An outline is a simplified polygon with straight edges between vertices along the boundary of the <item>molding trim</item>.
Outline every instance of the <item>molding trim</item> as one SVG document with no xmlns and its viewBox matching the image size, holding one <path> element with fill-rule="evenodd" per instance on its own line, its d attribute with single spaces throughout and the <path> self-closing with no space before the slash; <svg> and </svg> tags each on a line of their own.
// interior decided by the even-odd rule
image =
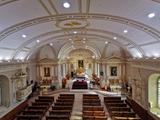
<svg viewBox="0 0 160 120">
<path fill-rule="evenodd" d="M 8 36 L 14 33 L 24 29 L 31 26 L 35 25 L 49 22 L 58 20 L 73 19 L 96 19 L 110 21 L 116 22 L 127 25 L 139 30 L 143 31 L 147 34 L 148 34 L 154 38 L 158 41 L 159 41 L 160 37 L 160 31 L 157 30 L 151 27 L 140 22 L 129 19 L 123 17 L 115 16 L 104 14 L 94 14 L 90 13 L 86 14 L 78 14 L 74 13 L 76 14 L 64 14 L 51 16 L 47 16 L 33 19 L 16 24 L 8 28 L 7 28 L 0 32 L 0 41 L 4 39 Z"/>
<path fill-rule="evenodd" d="M 146 66 L 136 65 L 131 65 L 132 67 L 144 69 L 149 70 L 158 71 L 159 73 L 160 69 L 160 68 L 155 68 Z"/>
<path fill-rule="evenodd" d="M 9 4 L 9 3 L 18 1 L 20 0 L 0 0 L 0 7 L 4 5 Z"/>
</svg>

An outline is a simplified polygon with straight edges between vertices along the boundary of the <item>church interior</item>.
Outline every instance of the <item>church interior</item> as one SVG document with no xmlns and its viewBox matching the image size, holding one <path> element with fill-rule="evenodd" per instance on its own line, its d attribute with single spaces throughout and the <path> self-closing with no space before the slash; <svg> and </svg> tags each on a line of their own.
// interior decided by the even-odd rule
<svg viewBox="0 0 160 120">
<path fill-rule="evenodd" d="M 160 0 L 0 0 L 0 120 L 160 120 Z"/>
</svg>

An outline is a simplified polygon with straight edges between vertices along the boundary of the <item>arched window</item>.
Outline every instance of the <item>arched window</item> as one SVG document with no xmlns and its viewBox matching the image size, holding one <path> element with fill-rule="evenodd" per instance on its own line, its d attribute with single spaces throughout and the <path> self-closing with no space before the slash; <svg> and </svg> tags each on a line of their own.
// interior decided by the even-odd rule
<svg viewBox="0 0 160 120">
<path fill-rule="evenodd" d="M 158 95 L 157 93 L 158 97 L 157 95 L 158 101 L 158 106 L 160 109 L 160 77 L 157 82 L 157 91 Z"/>
</svg>

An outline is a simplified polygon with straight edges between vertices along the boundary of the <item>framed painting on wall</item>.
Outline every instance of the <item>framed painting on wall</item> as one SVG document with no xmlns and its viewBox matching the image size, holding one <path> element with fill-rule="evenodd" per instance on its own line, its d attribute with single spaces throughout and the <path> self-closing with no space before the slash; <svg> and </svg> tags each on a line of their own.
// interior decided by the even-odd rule
<svg viewBox="0 0 160 120">
<path fill-rule="evenodd" d="M 44 70 L 44 76 L 46 77 L 50 77 L 50 68 L 49 67 L 45 67 Z"/>
<path fill-rule="evenodd" d="M 83 65 L 83 60 L 78 60 L 78 65 L 79 69 L 81 66 L 83 69 L 84 63 Z"/>
<path fill-rule="evenodd" d="M 110 75 L 113 76 L 117 76 L 117 67 L 115 66 L 111 66 L 110 69 Z"/>
</svg>

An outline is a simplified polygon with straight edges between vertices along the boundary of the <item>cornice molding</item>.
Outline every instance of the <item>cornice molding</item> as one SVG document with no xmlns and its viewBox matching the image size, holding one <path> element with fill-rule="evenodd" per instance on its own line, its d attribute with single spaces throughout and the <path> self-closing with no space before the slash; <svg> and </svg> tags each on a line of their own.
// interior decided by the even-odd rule
<svg viewBox="0 0 160 120">
<path fill-rule="evenodd" d="M 0 7 L 4 5 L 9 4 L 9 3 L 18 1 L 20 0 L 0 0 Z"/>
</svg>

